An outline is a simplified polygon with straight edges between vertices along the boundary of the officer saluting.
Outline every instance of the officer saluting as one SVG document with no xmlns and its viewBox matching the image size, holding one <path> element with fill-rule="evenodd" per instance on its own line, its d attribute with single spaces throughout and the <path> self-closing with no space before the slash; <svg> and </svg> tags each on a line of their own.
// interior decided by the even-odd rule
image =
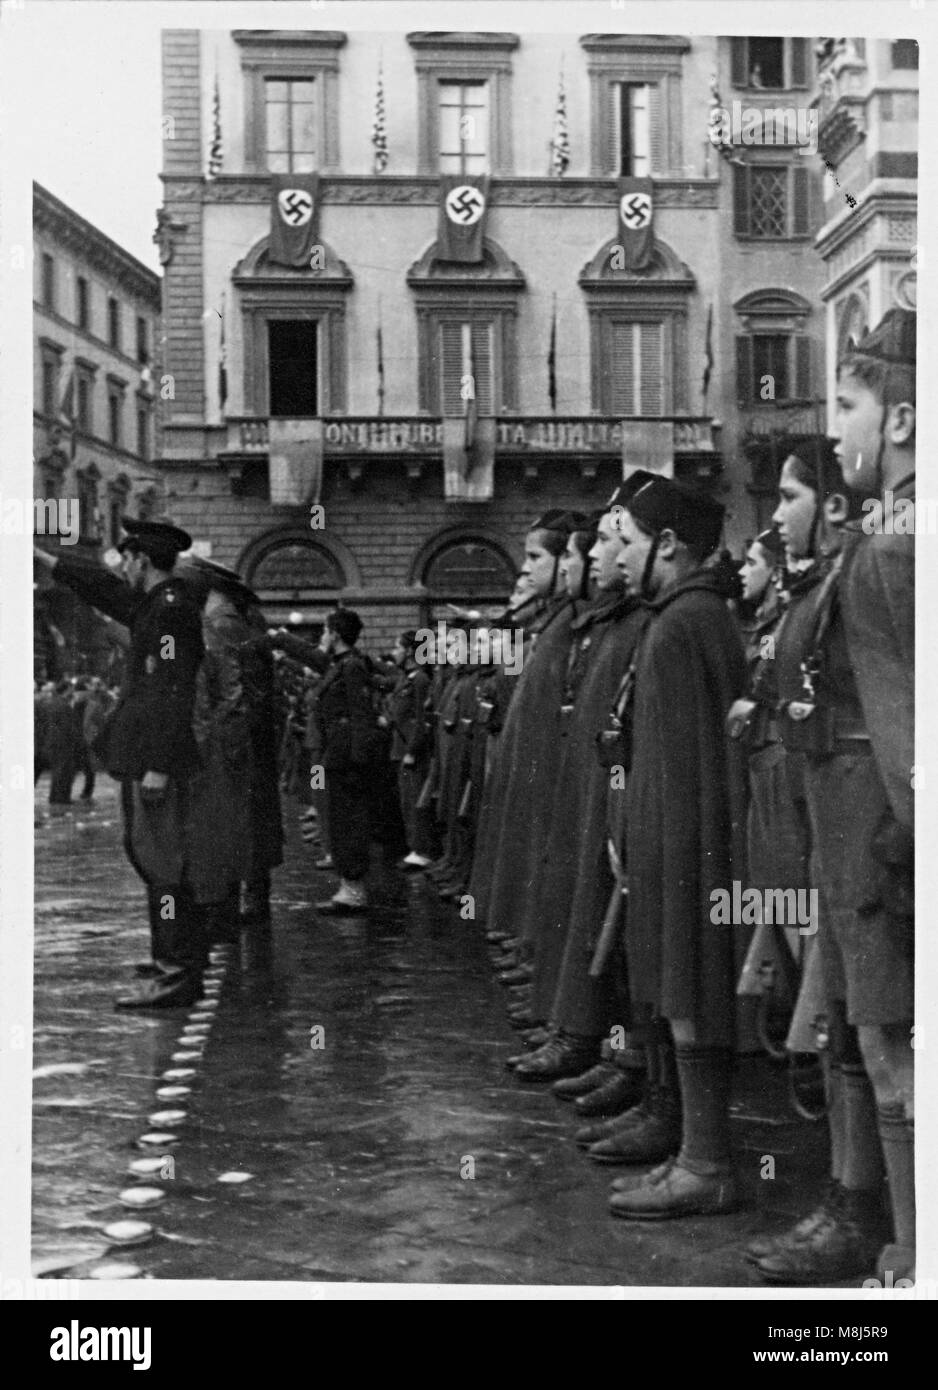
<svg viewBox="0 0 938 1390">
<path fill-rule="evenodd" d="M 172 574 L 177 555 L 191 547 L 191 536 L 166 521 L 143 521 L 127 517 L 121 523 L 127 535 L 118 547 L 123 557 L 123 579 L 99 566 L 36 549 L 36 559 L 77 595 L 130 630 L 130 644 L 119 703 L 96 741 L 95 749 L 110 775 L 121 781 L 125 851 L 147 887 L 153 961 L 137 969 L 150 980 L 140 992 L 116 1000 L 118 1008 L 158 1008 L 191 1004 L 199 996 L 205 952 L 200 919 L 188 882 L 184 830 L 188 779 L 199 764 L 191 725 L 197 673 L 204 654 L 201 612 L 183 581 Z"/>
</svg>

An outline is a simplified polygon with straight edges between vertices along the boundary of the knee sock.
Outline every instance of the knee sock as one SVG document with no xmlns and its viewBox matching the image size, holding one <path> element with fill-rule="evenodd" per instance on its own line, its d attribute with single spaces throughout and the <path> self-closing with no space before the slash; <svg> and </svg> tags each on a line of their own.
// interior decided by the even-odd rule
<svg viewBox="0 0 938 1390">
<path fill-rule="evenodd" d="M 890 1199 L 894 1225 L 896 1244 L 915 1249 L 914 1131 L 914 1121 L 906 1119 L 903 1103 L 899 1101 L 883 1103 L 878 1106 L 878 1127 L 889 1181 Z"/>
<path fill-rule="evenodd" d="M 854 1191 L 880 1189 L 883 1177 L 883 1157 L 879 1136 L 877 1110 L 873 1090 L 865 1069 L 862 1065 L 848 1062 L 842 1066 L 845 1147 L 844 1152 L 842 1181 L 845 1188 Z"/>
<path fill-rule="evenodd" d="M 698 1165 L 726 1165 L 730 1159 L 729 1105 L 732 1070 L 732 1052 L 728 1049 L 679 1042 L 674 1049 L 683 1109 L 683 1140 L 679 1159 L 690 1167 Z"/>
</svg>

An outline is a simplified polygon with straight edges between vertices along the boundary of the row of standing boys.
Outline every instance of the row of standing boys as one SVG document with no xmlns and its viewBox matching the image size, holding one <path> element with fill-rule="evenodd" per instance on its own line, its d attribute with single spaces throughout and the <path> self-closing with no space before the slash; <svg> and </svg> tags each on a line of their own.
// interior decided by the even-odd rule
<svg viewBox="0 0 938 1390">
<path fill-rule="evenodd" d="M 895 309 L 838 364 L 837 440 L 796 438 L 785 447 L 773 526 L 749 546 L 735 599 L 720 544 L 724 509 L 676 482 L 636 470 L 594 517 L 554 510 L 537 517 L 526 536 L 524 568 L 505 613 L 461 615 L 469 645 L 453 659 L 415 630 L 402 633 L 393 655 L 401 673 L 386 701 L 408 850 L 403 867 L 423 874 L 463 916 L 483 923 L 523 1046 L 507 1064 L 522 1082 L 547 1082 L 588 1121 L 575 1136 L 591 1161 L 623 1167 L 610 1195 L 611 1213 L 631 1221 L 722 1214 L 740 1206 L 742 1186 L 729 1135 L 738 999 L 770 959 L 800 988 L 788 1046 L 811 1024 L 820 1037 L 830 1140 L 830 1177 L 818 1204 L 791 1228 L 755 1238 L 741 1254 L 767 1283 L 816 1284 L 867 1276 L 908 1278 L 914 1269 L 913 1106 L 913 830 L 914 544 L 911 526 L 867 523 L 914 499 L 915 315 Z M 492 629 L 524 641 L 520 675 L 492 657 Z M 811 902 L 811 916 L 774 916 L 771 905 Z M 734 917 L 754 892 L 760 908 Z"/>
</svg>

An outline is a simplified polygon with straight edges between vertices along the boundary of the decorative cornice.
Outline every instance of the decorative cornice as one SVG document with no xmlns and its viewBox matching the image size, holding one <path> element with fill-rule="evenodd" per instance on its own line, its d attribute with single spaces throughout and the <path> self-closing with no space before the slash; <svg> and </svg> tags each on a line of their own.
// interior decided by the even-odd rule
<svg viewBox="0 0 938 1390">
<path fill-rule="evenodd" d="M 419 53 L 426 52 L 434 54 L 442 52 L 450 53 L 455 52 L 460 54 L 477 50 L 511 51 L 519 47 L 520 39 L 517 34 L 509 32 L 414 31 L 406 35 L 408 44 Z"/>
<path fill-rule="evenodd" d="M 691 41 L 687 37 L 675 35 L 656 35 L 615 33 L 611 34 L 594 33 L 581 36 L 579 41 L 584 50 L 591 53 L 666 52 L 683 53 L 691 50 Z"/>
<path fill-rule="evenodd" d="M 406 280 L 413 287 L 425 290 L 464 290 L 468 287 L 503 288 L 518 291 L 525 287 L 524 275 L 518 266 L 497 243 L 486 236 L 483 240 L 484 261 L 480 266 L 454 264 L 440 261 L 436 258 L 437 242 L 432 242 L 416 262 L 408 269 Z"/>
<path fill-rule="evenodd" d="M 159 312 L 161 301 L 161 282 L 159 276 L 92 224 L 39 184 L 33 183 L 33 215 L 34 231 L 45 233 L 74 254 L 80 260 Z"/>
<path fill-rule="evenodd" d="M 347 42 L 347 34 L 343 31 L 311 30 L 232 30 L 232 37 L 239 46 L 249 51 L 272 49 L 281 52 L 287 48 L 294 52 L 298 50 L 337 49 L 343 47 Z"/>
<path fill-rule="evenodd" d="M 492 179 L 489 189 L 490 207 L 614 207 L 617 199 L 616 179 L 592 177 L 554 179 L 543 177 L 516 176 Z M 440 180 L 435 176 L 340 175 L 321 178 L 320 198 L 323 205 L 385 205 L 438 206 Z M 189 176 L 162 175 L 168 202 L 201 199 L 204 203 L 266 205 L 271 195 L 268 175 L 223 175 L 211 181 L 193 179 Z M 657 207 L 718 208 L 719 179 L 653 179 L 655 200 Z"/>
</svg>

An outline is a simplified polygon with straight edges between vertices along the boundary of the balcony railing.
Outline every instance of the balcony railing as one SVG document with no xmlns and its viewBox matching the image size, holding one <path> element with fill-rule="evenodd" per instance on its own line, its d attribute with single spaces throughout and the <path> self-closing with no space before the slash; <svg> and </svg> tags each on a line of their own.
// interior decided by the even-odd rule
<svg viewBox="0 0 938 1390">
<path fill-rule="evenodd" d="M 645 424 L 666 421 L 672 425 L 674 455 L 718 452 L 714 432 L 720 427 L 707 416 L 620 417 L 592 416 L 522 416 L 500 417 L 495 425 L 496 456 L 591 455 L 619 455 L 631 435 L 637 438 Z M 441 418 L 409 417 L 344 416 L 323 421 L 324 450 L 326 457 L 440 455 L 443 447 L 443 423 Z M 228 417 L 226 453 L 244 455 L 267 455 L 269 440 L 268 419 L 255 417 Z"/>
</svg>

